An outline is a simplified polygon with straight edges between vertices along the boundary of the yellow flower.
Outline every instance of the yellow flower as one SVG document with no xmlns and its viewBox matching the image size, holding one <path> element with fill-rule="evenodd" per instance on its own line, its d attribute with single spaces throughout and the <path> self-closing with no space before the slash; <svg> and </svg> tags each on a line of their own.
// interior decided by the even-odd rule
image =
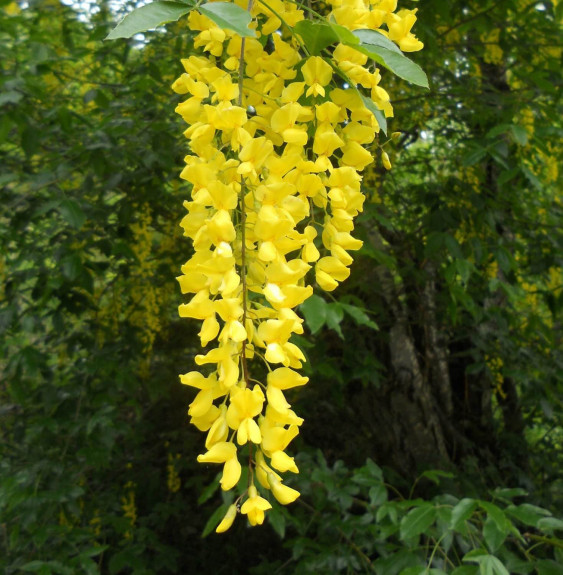
<svg viewBox="0 0 563 575">
<path fill-rule="evenodd" d="M 318 56 L 313 56 L 308 59 L 301 69 L 305 83 L 310 87 L 306 93 L 307 97 L 311 95 L 315 96 L 319 95 L 323 97 L 325 96 L 324 86 L 328 85 L 332 79 L 333 70 L 329 64 L 322 58 Z"/>
<path fill-rule="evenodd" d="M 213 463 L 224 464 L 223 473 L 220 482 L 223 490 L 227 490 L 231 489 L 238 483 L 242 469 L 237 457 L 237 451 L 236 447 L 233 443 L 225 442 L 220 442 L 215 444 L 204 454 L 198 455 L 197 461 L 204 463 Z"/>
<path fill-rule="evenodd" d="M 265 515 L 264 516 L 264 511 L 271 509 L 271 504 L 265 499 L 258 495 L 257 488 L 253 485 L 251 485 L 248 490 L 248 498 L 241 507 L 241 513 L 247 515 L 250 524 L 253 526 L 263 523 Z"/>
<path fill-rule="evenodd" d="M 420 51 L 425 45 L 417 39 L 411 32 L 412 27 L 416 21 L 415 10 L 402 10 L 391 18 L 388 23 L 389 31 L 389 38 L 397 43 L 402 51 L 407 52 Z"/>
<path fill-rule="evenodd" d="M 327 256 L 318 261 L 315 267 L 317 283 L 324 289 L 327 291 L 332 291 L 337 287 L 339 283 L 345 280 L 350 275 L 350 271 L 338 258 L 331 256 Z"/>
<path fill-rule="evenodd" d="M 309 381 L 297 372 L 306 358 L 291 336 L 303 333 L 303 320 L 295 309 L 314 293 L 307 275 L 314 261 L 316 281 L 320 288 L 331 291 L 350 275 L 351 253 L 363 244 L 353 237 L 354 220 L 364 207 L 360 173 L 373 159 L 369 148 L 380 128 L 373 113 L 367 109 L 358 91 L 329 87 L 336 65 L 347 75 L 350 84 L 370 92 L 375 105 L 388 117 L 394 115 L 388 92 L 381 86 L 382 76 L 363 53 L 339 43 L 327 60 L 315 55 L 304 61 L 290 38 L 274 33 L 285 22 L 292 26 L 305 17 L 299 6 L 283 0 L 272 0 L 271 7 L 255 2 L 249 11 L 258 37 L 243 39 L 194 10 L 187 20 L 199 53 L 181 61 L 185 70 L 171 88 L 185 98 L 175 109 L 189 125 L 184 132 L 190 150 L 180 177 L 190 184 L 181 226 L 193 245 L 194 253 L 182 267 L 178 279 L 182 293 L 194 295 L 179 307 L 179 316 L 199 320 L 201 347 L 217 339 L 217 347 L 195 356 L 196 365 L 209 365 L 208 377 L 196 371 L 181 375 L 181 382 L 198 390 L 188 409 L 191 423 L 206 433 L 206 452 L 197 457 L 199 462 L 223 464 L 221 487 L 228 491 L 240 481 L 241 469 L 235 443 L 228 441 L 230 430 L 236 431 L 237 445 L 255 444 L 249 465 L 260 483 L 282 504 L 292 503 L 300 494 L 284 484 L 280 473 L 299 472 L 294 459 L 285 451 L 304 421 L 293 412 L 284 392 Z M 327 18 L 350 29 L 376 29 L 408 52 L 423 47 L 411 32 L 417 11 L 397 10 L 397 0 L 331 0 L 332 11 Z M 270 505 L 252 485 L 241 510 L 253 525 L 261 524 Z M 268 369 L 267 382 L 252 387 L 255 348 L 263 348 Z M 237 512 L 236 504 L 229 507 L 216 532 L 229 530 Z M 384 167 L 391 167 L 386 153 L 382 153 Z M 271 35 L 269 46 L 262 41 Z"/>
<path fill-rule="evenodd" d="M 232 525 L 236 517 L 238 511 L 236 504 L 231 504 L 222 520 L 219 524 L 216 529 L 216 533 L 222 533 L 228 530 Z"/>
<path fill-rule="evenodd" d="M 242 175 L 250 175 L 256 178 L 262 167 L 267 159 L 273 152 L 273 143 L 264 137 L 260 137 L 248 141 L 242 148 L 239 154 L 239 158 L 241 162 L 237 170 L 238 173 Z"/>
<path fill-rule="evenodd" d="M 268 473 L 267 476 L 269 485 L 272 492 L 277 501 L 283 505 L 287 505 L 295 501 L 301 494 L 296 490 L 284 485 L 273 473 Z"/>
<path fill-rule="evenodd" d="M 253 389 L 243 389 L 236 387 L 232 389 L 230 399 L 230 404 L 227 411 L 226 420 L 230 428 L 237 431 L 237 443 L 242 446 L 249 440 L 256 444 L 260 444 L 262 439 L 259 427 L 254 418 L 261 413 L 264 401 L 264 395 L 259 386 L 255 385 Z"/>
</svg>

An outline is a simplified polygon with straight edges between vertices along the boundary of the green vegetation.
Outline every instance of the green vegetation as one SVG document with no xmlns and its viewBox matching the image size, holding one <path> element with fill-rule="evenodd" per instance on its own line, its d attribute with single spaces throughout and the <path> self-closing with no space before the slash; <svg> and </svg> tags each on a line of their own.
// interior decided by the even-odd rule
<svg viewBox="0 0 563 575">
<path fill-rule="evenodd" d="M 193 393 L 178 382 L 178 373 L 190 370 L 200 349 L 196 325 L 176 317 L 180 296 L 175 278 L 190 249 L 179 225 L 188 188 L 178 177 L 186 147 L 171 85 L 181 71 L 180 58 L 190 55 L 191 39 L 181 19 L 139 39 L 103 42 L 118 19 L 104 0 L 83 17 L 57 0 L 0 1 L 0 569 L 5 573 L 73 574 L 300 573 L 454 574 L 458 575 L 561 574 L 563 561 L 563 360 L 561 340 L 563 234 L 561 197 L 560 30 L 563 8 L 558 2 L 404 0 L 403 7 L 419 7 L 416 33 L 426 47 L 411 58 L 428 74 L 430 90 L 390 77 L 386 80 L 397 118 L 389 120 L 389 132 L 402 131 L 385 146 L 394 169 L 387 173 L 379 159 L 363 178 L 368 201 L 358 229 L 364 245 L 348 279 L 331 297 L 318 291 L 302 308 L 308 329 L 299 342 L 307 354 L 310 384 L 294 392 L 292 402 L 306 420 L 296 446 L 301 472 L 292 485 L 304 494 L 293 506 L 273 509 L 265 526 L 250 529 L 240 520 L 226 535 L 209 535 L 224 512 L 215 471 L 195 462 L 204 442 L 185 414 Z"/>
</svg>

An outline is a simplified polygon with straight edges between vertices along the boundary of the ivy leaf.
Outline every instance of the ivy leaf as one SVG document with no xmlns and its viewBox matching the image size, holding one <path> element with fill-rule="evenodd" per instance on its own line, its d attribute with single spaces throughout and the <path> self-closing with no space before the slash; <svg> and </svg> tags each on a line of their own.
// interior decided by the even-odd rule
<svg viewBox="0 0 563 575">
<path fill-rule="evenodd" d="M 251 21 L 251 17 L 250 13 L 239 6 L 230 2 L 213 2 L 200 5 L 197 9 L 220 27 L 226 29 L 233 31 L 242 37 L 256 37 L 255 31 L 247 27 Z"/>
<path fill-rule="evenodd" d="M 360 40 L 360 44 L 350 46 L 363 53 L 401 78 L 411 83 L 422 87 L 429 88 L 428 79 L 426 75 L 420 66 L 405 56 L 394 43 L 378 32 L 367 30 L 361 30 L 354 33 Z"/>
<path fill-rule="evenodd" d="M 164 1 L 156 1 L 136 9 L 132 12 L 124 17 L 108 35 L 105 40 L 111 40 L 121 38 L 129 38 L 136 34 L 155 28 L 169 22 L 175 21 L 192 10 L 194 6 L 190 4 L 179 2 L 163 0 Z"/>
<path fill-rule="evenodd" d="M 426 503 L 413 509 L 401 520 L 400 531 L 400 537 L 402 540 L 409 539 L 418 535 L 423 532 L 434 522 L 436 515 L 436 509 L 431 503 Z"/>
</svg>

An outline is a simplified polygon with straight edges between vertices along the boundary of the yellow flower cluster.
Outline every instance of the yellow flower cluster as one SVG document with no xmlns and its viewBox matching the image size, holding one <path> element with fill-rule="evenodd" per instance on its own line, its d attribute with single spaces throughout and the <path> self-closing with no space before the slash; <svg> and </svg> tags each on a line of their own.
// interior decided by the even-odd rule
<svg viewBox="0 0 563 575">
<path fill-rule="evenodd" d="M 341 70 L 351 82 L 368 90 L 377 107 L 388 117 L 393 113 L 388 93 L 380 86 L 381 75 L 364 53 L 338 43 L 329 59 L 309 55 L 305 46 L 288 31 L 305 16 L 294 3 L 281 0 L 255 1 L 249 7 L 256 38 L 242 38 L 193 10 L 189 17 L 189 28 L 197 33 L 193 45 L 201 51 L 182 61 L 185 71 L 173 85 L 174 91 L 187 97 L 176 109 L 188 125 L 184 133 L 191 147 L 181 177 L 191 184 L 191 198 L 183 203 L 188 212 L 181 222 L 186 237 L 192 238 L 194 251 L 178 278 L 183 294 L 191 294 L 190 302 L 180 305 L 180 316 L 202 321 L 199 335 L 203 348 L 212 343 L 212 348 L 194 359 L 204 371 L 192 371 L 181 376 L 181 382 L 199 390 L 188 411 L 192 423 L 207 435 L 204 452 L 197 461 L 223 465 L 221 488 L 228 491 L 238 485 L 241 476 L 240 449 L 248 450 L 249 483 L 216 530 L 227 531 L 240 510 L 252 525 L 261 524 L 271 504 L 259 494 L 254 479 L 281 504 L 292 503 L 300 494 L 284 484 L 280 473 L 299 473 L 294 459 L 285 450 L 298 433 L 303 420 L 294 413 L 284 393 L 309 381 L 298 373 L 306 357 L 290 338 L 303 333 L 303 321 L 294 310 L 314 293 L 306 278 L 311 269 L 319 287 L 330 292 L 350 275 L 351 251 L 358 250 L 363 242 L 353 237 L 354 219 L 363 208 L 360 172 L 374 159 L 365 147 L 372 143 L 380 128 L 373 114 L 366 109 L 358 92 L 335 82 L 335 70 Z M 415 12 L 396 9 L 396 0 L 333 0 L 329 19 L 347 28 L 379 30 L 408 52 L 423 47 L 411 32 Z"/>
<path fill-rule="evenodd" d="M 158 261 L 151 257 L 153 242 L 152 214 L 149 205 L 142 205 L 139 211 L 137 222 L 130 227 L 134 235 L 134 241 L 133 250 L 139 261 L 139 265 L 137 269 L 137 287 L 133 299 L 133 309 L 130 313 L 130 323 L 138 329 L 143 348 L 143 356 L 139 368 L 139 376 L 148 377 L 154 341 L 161 328 L 159 316 L 161 298 L 154 280 Z"/>
<path fill-rule="evenodd" d="M 179 453 L 173 454 L 169 452 L 167 456 L 167 483 L 168 489 L 171 493 L 175 493 L 179 491 L 181 487 L 181 481 L 176 465 L 180 458 L 181 457 Z"/>
<path fill-rule="evenodd" d="M 133 538 L 132 530 L 135 526 L 137 519 L 137 511 L 135 493 L 136 486 L 134 482 L 129 481 L 125 484 L 126 494 L 121 499 L 121 505 L 124 517 L 128 519 L 130 528 L 125 533 L 125 539 L 129 540 Z"/>
</svg>

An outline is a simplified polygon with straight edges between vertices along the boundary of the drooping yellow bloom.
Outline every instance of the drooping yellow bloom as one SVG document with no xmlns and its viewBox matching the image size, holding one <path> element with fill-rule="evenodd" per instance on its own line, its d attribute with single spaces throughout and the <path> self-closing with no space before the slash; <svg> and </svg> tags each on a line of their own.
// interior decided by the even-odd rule
<svg viewBox="0 0 563 575">
<path fill-rule="evenodd" d="M 249 388 L 243 389 L 236 387 L 231 391 L 231 401 L 227 412 L 226 419 L 228 424 L 231 429 L 237 430 L 237 441 L 240 445 L 244 445 L 249 440 L 256 444 L 260 444 L 262 439 L 259 427 L 254 418 L 261 413 L 264 401 L 264 395 L 259 386 L 255 385 L 252 391 Z"/>
<path fill-rule="evenodd" d="M 262 524 L 264 520 L 264 512 L 272 507 L 270 503 L 265 499 L 258 495 L 257 488 L 253 485 L 251 485 L 248 490 L 248 498 L 242 506 L 241 509 L 241 513 L 247 515 L 250 524 L 254 526 L 255 525 Z"/>
<path fill-rule="evenodd" d="M 360 172 L 376 158 L 372 145 L 381 128 L 372 112 L 366 108 L 358 91 L 337 86 L 335 78 L 343 75 L 372 99 L 385 118 L 394 116 L 389 94 L 382 86 L 382 74 L 360 51 L 337 43 L 330 58 L 307 55 L 287 37 L 274 33 L 283 22 L 292 26 L 305 17 L 299 6 L 288 0 L 273 0 L 266 5 L 256 1 L 249 9 L 256 38 L 241 39 L 235 32 L 220 27 L 195 9 L 189 13 L 188 26 L 195 32 L 194 45 L 198 53 L 182 60 L 185 72 L 173 83 L 173 90 L 185 98 L 175 109 L 187 124 L 188 150 L 180 177 L 189 185 L 184 203 L 187 213 L 180 224 L 195 250 L 177 277 L 183 294 L 189 294 L 189 300 L 179 306 L 179 316 L 202 322 L 199 334 L 202 347 L 211 346 L 194 358 L 201 370 L 180 375 L 181 382 L 197 391 L 188 409 L 189 421 L 206 434 L 206 452 L 197 457 L 201 463 L 223 465 L 221 488 L 227 491 L 237 485 L 241 476 L 238 449 L 249 462 L 251 485 L 229 509 L 217 528 L 218 534 L 231 528 L 239 507 L 251 525 L 261 524 L 271 504 L 257 492 L 253 478 L 281 504 L 290 504 L 300 493 L 284 484 L 283 474 L 300 472 L 288 448 L 303 421 L 292 409 L 294 390 L 309 381 L 298 372 L 306 358 L 292 336 L 305 333 L 297 308 L 313 294 L 313 285 L 330 292 L 350 275 L 351 253 L 363 245 L 354 235 L 354 220 L 364 207 Z M 397 10 L 397 0 L 329 0 L 332 10 L 329 19 L 351 30 L 376 30 L 392 39 L 405 52 L 423 47 L 412 33 L 416 10 Z M 266 382 L 256 380 L 255 356 L 268 365 Z M 391 168 L 387 154 L 381 151 L 383 166 Z"/>
<path fill-rule="evenodd" d="M 327 86 L 331 82 L 333 71 L 330 65 L 322 58 L 318 56 L 313 56 L 308 59 L 301 69 L 305 82 L 310 87 L 306 93 L 307 97 L 311 95 L 315 96 L 319 95 L 323 97 L 325 96 L 325 91 L 324 86 Z"/>
<path fill-rule="evenodd" d="M 410 32 L 416 20 L 416 10 L 401 10 L 389 20 L 389 38 L 397 43 L 402 51 L 409 52 L 418 51 L 420 50 L 425 46 Z"/>
<path fill-rule="evenodd" d="M 225 515 L 219 525 L 217 526 L 216 531 L 218 533 L 222 533 L 228 530 L 232 525 L 236 517 L 237 513 L 237 506 L 233 504 L 229 506 L 229 507 Z"/>
<path fill-rule="evenodd" d="M 237 457 L 237 451 L 236 447 L 233 443 L 225 442 L 220 442 L 215 444 L 204 454 L 197 456 L 198 462 L 207 463 L 213 463 L 224 464 L 222 477 L 220 481 L 223 490 L 229 490 L 237 484 L 241 474 L 242 469 Z"/>
</svg>

